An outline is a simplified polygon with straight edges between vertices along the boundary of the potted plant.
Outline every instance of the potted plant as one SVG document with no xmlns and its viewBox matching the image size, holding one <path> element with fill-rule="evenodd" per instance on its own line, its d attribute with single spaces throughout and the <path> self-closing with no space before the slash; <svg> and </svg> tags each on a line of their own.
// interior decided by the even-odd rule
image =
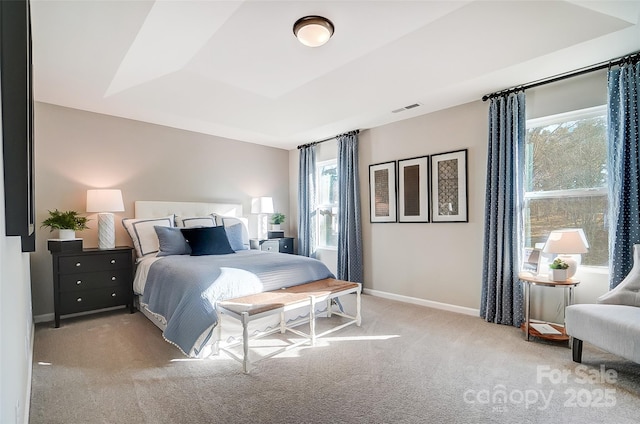
<svg viewBox="0 0 640 424">
<path fill-rule="evenodd" d="M 51 211 L 49 209 L 49 217 L 43 221 L 41 227 L 49 227 L 51 232 L 56 228 L 59 232 L 59 239 L 71 239 L 75 238 L 75 231 L 85 230 L 89 228 L 87 225 L 88 219 L 78 215 L 78 212 L 72 211 L 61 211 L 57 210 Z"/>
<path fill-rule="evenodd" d="M 285 220 L 285 215 L 281 213 L 277 212 L 276 212 L 271 216 L 272 230 L 278 231 L 276 230 L 280 230 L 280 226 Z"/>
<path fill-rule="evenodd" d="M 551 270 L 550 275 L 550 279 L 553 281 L 567 281 L 567 271 L 569 264 L 560 258 L 556 258 L 549 266 Z"/>
</svg>

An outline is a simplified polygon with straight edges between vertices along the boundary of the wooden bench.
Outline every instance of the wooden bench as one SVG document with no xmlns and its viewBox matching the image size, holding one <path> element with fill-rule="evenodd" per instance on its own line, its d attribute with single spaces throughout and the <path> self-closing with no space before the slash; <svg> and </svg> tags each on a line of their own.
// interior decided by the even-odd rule
<svg viewBox="0 0 640 424">
<path fill-rule="evenodd" d="M 243 332 L 241 341 L 224 345 L 220 344 L 221 332 L 221 320 L 217 327 L 217 340 L 216 351 L 222 350 L 236 360 L 242 363 L 244 372 L 248 373 L 251 365 L 301 345 L 308 343 L 315 344 L 316 339 L 355 323 L 357 327 L 361 325 L 361 284 L 329 278 L 311 282 L 274 291 L 264 292 L 218 302 L 216 306 L 218 312 L 241 321 Z M 249 340 L 272 334 L 279 331 L 284 334 L 287 330 L 304 338 L 300 341 L 295 342 L 268 354 L 255 361 L 251 361 L 249 355 Z M 315 330 L 316 305 L 324 300 L 327 304 L 327 316 L 334 314 L 347 318 L 349 320 L 317 335 Z M 278 313 L 280 314 L 280 327 L 260 334 L 254 337 L 249 336 L 248 326 L 251 321 Z M 287 325 L 284 312 L 300 308 L 309 308 L 309 334 Z M 356 316 L 348 315 L 343 311 L 337 298 L 343 295 L 356 293 Z M 241 343 L 243 347 L 242 357 L 238 355 L 231 349 Z M 334 302 L 334 298 L 341 311 L 333 310 Z M 294 323 L 299 325 L 300 321 Z"/>
</svg>

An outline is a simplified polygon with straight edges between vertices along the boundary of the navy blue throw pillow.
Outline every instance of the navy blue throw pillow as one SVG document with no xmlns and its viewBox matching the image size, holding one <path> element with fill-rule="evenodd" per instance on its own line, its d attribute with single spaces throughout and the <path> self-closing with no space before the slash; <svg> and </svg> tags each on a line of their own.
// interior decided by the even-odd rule
<svg viewBox="0 0 640 424">
<path fill-rule="evenodd" d="M 215 227 L 187 228 L 181 228 L 181 231 L 191 248 L 191 256 L 212 255 L 218 255 L 235 253 L 230 244 L 223 226 Z"/>
</svg>

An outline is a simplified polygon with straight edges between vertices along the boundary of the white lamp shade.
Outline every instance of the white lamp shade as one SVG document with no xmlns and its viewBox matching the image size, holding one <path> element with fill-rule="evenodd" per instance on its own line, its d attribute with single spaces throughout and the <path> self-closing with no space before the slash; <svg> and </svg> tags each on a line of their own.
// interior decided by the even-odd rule
<svg viewBox="0 0 640 424">
<path fill-rule="evenodd" d="M 121 190 L 117 189 L 92 189 L 87 190 L 86 211 L 89 212 L 121 212 L 125 210 L 124 207 Z"/>
<path fill-rule="evenodd" d="M 274 213 L 273 200 L 271 197 L 260 197 L 258 198 L 252 198 L 251 207 L 251 213 L 258 214 L 269 214 Z"/>
<path fill-rule="evenodd" d="M 562 230 L 555 230 L 551 232 L 543 249 L 543 252 L 547 253 L 564 254 L 580 254 L 588 252 L 588 243 L 582 229 L 564 229 Z"/>
</svg>

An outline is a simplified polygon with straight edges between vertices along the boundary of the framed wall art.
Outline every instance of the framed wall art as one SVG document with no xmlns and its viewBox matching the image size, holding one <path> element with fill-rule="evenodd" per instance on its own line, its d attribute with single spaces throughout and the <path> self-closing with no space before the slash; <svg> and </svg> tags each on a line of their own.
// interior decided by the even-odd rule
<svg viewBox="0 0 640 424">
<path fill-rule="evenodd" d="M 408 159 L 398 160 L 398 222 L 415 222 L 424 223 L 429 222 L 429 190 L 428 186 L 429 176 L 429 156 L 424 156 Z"/>
<path fill-rule="evenodd" d="M 370 202 L 370 221 L 373 223 L 378 223 L 397 222 L 396 191 L 396 161 L 386 162 L 387 163 L 374 164 L 369 166 Z"/>
<path fill-rule="evenodd" d="M 468 222 L 467 181 L 467 149 L 438 154 L 431 156 L 431 218 L 432 222 Z"/>
</svg>

